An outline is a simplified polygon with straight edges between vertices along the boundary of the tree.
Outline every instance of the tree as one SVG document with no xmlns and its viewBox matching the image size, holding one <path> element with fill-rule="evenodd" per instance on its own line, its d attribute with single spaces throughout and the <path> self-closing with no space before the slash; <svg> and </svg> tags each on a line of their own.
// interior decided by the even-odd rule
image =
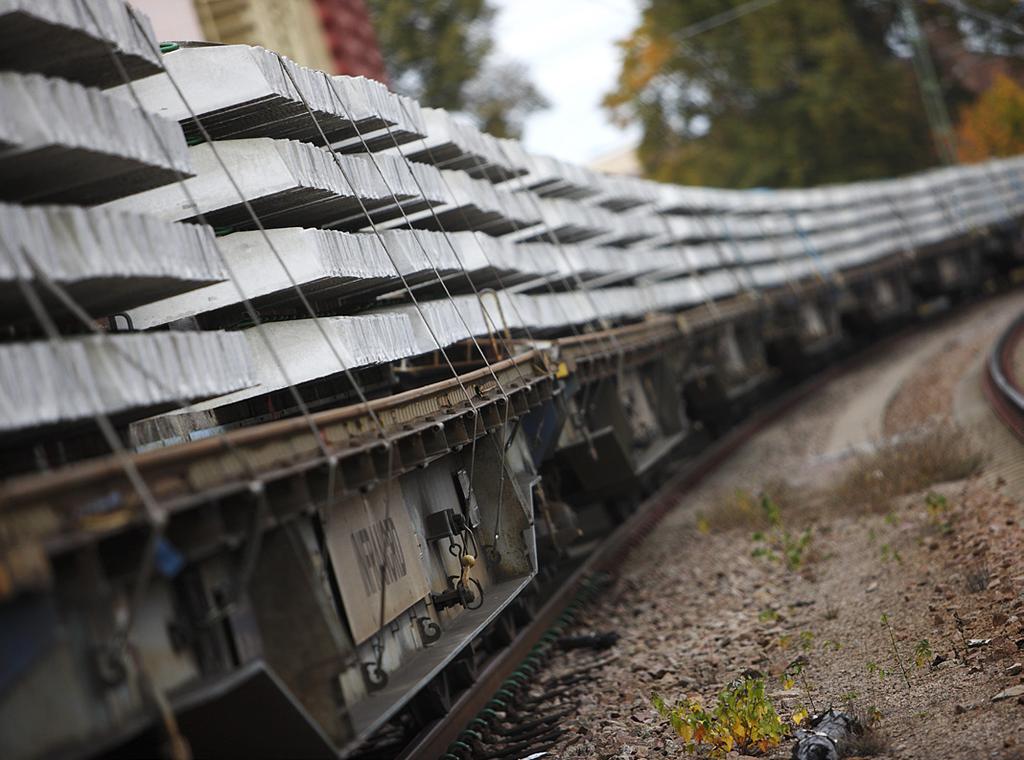
<svg viewBox="0 0 1024 760">
<path fill-rule="evenodd" d="M 963 161 L 971 162 L 984 160 L 991 157 L 1015 155 L 1024 151 L 1024 89 L 1006 74 L 998 74 L 989 88 L 975 103 L 962 110 L 958 132 L 959 157 Z"/>
<path fill-rule="evenodd" d="M 738 0 L 647 0 L 638 28 L 622 44 L 623 62 L 617 88 L 606 97 L 605 105 L 620 122 L 639 122 L 643 130 L 638 156 L 648 175 L 661 180 L 737 187 L 797 186 L 889 176 L 920 169 L 935 162 L 911 67 L 892 50 L 885 36 L 892 22 L 871 2 L 851 0 L 782 0 L 692 37 L 693 25 L 743 3 Z"/>
<path fill-rule="evenodd" d="M 375 20 L 375 29 L 395 90 L 420 100 L 423 105 L 468 113 L 481 128 L 500 136 L 520 136 L 525 116 L 549 104 L 530 81 L 526 67 L 520 63 L 493 59 L 492 24 L 496 12 L 487 0 L 369 0 L 368 5 Z"/>
<path fill-rule="evenodd" d="M 516 61 L 501 61 L 487 64 L 479 75 L 467 84 L 464 91 L 466 109 L 475 116 L 481 129 L 497 137 L 520 137 L 527 116 L 531 113 L 548 107 L 549 103 L 531 83 L 525 65 Z"/>
</svg>

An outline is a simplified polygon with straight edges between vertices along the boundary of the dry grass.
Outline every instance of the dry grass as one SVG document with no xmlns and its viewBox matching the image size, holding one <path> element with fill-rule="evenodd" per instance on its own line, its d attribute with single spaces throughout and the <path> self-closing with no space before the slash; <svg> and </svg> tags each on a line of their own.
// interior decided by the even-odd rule
<svg viewBox="0 0 1024 760">
<path fill-rule="evenodd" d="M 846 708 L 846 713 L 854 718 L 854 731 L 843 745 L 842 758 L 855 758 L 872 757 L 887 754 L 890 749 L 890 739 L 880 728 L 881 714 L 874 708 L 865 709 L 852 702 Z"/>
<path fill-rule="evenodd" d="M 979 593 L 987 589 L 990 583 L 991 578 L 991 574 L 987 564 L 983 562 L 974 565 L 968 568 L 965 575 L 965 584 L 969 593 Z"/>
<path fill-rule="evenodd" d="M 738 528 L 755 531 L 763 531 L 777 526 L 783 521 L 788 524 L 807 513 L 808 500 L 813 496 L 807 490 L 798 488 L 783 479 L 766 482 L 758 491 L 739 489 L 719 492 L 713 499 L 709 510 L 697 513 L 697 525 L 703 532 L 721 532 Z"/>
<path fill-rule="evenodd" d="M 870 726 L 865 728 L 859 733 L 853 735 L 843 748 L 843 758 L 872 757 L 887 754 L 890 747 L 890 743 L 888 737 L 878 729 Z"/>
<path fill-rule="evenodd" d="M 860 457 L 834 485 L 823 494 L 830 511 L 884 513 L 890 511 L 892 500 L 898 496 L 919 491 L 935 484 L 963 479 L 977 472 L 983 464 L 983 454 L 963 431 L 953 425 L 942 425 L 930 429 L 910 438 L 881 447 L 871 454 Z"/>
<path fill-rule="evenodd" d="M 984 461 L 981 451 L 963 431 L 952 425 L 941 425 L 902 440 L 885 444 L 869 454 L 859 456 L 832 485 L 821 489 L 800 488 L 782 479 L 770 481 L 757 490 L 739 488 L 721 492 L 713 498 L 710 509 L 697 513 L 696 525 L 702 532 L 721 532 L 739 528 L 763 532 L 779 525 L 798 526 L 817 517 L 841 514 L 882 514 L 890 511 L 897 497 L 922 490 L 939 483 L 960 480 L 978 472 Z"/>
</svg>

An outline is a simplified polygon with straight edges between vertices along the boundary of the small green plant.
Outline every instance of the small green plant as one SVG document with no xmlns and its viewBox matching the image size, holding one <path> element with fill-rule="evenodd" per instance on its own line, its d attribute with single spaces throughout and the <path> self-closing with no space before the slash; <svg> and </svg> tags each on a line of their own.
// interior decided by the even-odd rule
<svg viewBox="0 0 1024 760">
<path fill-rule="evenodd" d="M 902 558 L 898 550 L 893 549 L 888 543 L 881 545 L 881 558 L 883 562 L 896 561 L 898 564 L 902 564 Z"/>
<path fill-rule="evenodd" d="M 804 631 L 799 634 L 800 646 L 803 651 L 807 651 L 811 649 L 815 638 L 813 632 L 809 631 Z"/>
<path fill-rule="evenodd" d="M 880 620 L 885 627 L 889 635 L 894 658 L 895 658 L 908 688 L 911 686 L 908 674 L 904 665 L 897 646 L 894 633 L 887 613 L 882 613 Z"/>
<path fill-rule="evenodd" d="M 761 509 L 769 525 L 773 527 L 777 527 L 781 525 L 781 511 L 778 504 L 767 494 L 762 494 L 760 501 Z"/>
<path fill-rule="evenodd" d="M 888 676 L 888 672 L 883 668 L 873 661 L 869 661 L 866 665 L 867 670 L 870 675 L 876 675 L 880 678 L 885 678 Z"/>
<path fill-rule="evenodd" d="M 925 498 L 925 502 L 928 513 L 931 518 L 937 520 L 946 514 L 949 508 L 948 501 L 944 495 L 931 491 L 929 491 Z"/>
<path fill-rule="evenodd" d="M 930 528 L 937 531 L 943 535 L 950 535 L 953 531 L 953 526 L 949 516 L 950 507 L 948 501 L 944 495 L 929 491 L 925 498 L 925 504 L 928 517 L 928 523 Z"/>
<path fill-rule="evenodd" d="M 758 618 L 760 622 L 776 622 L 779 618 L 779 613 L 773 609 L 769 608 L 760 612 Z"/>
<path fill-rule="evenodd" d="M 843 647 L 839 641 L 832 639 L 828 639 L 823 641 L 823 649 L 834 651 L 838 651 Z"/>
<path fill-rule="evenodd" d="M 677 734 L 683 739 L 688 752 L 694 752 L 701 746 L 709 748 L 713 756 L 721 757 L 734 749 L 763 752 L 778 745 L 786 734 L 786 729 L 766 694 L 764 679 L 746 678 L 732 683 L 718 695 L 715 706 L 709 710 L 694 698 L 670 706 L 657 694 L 652 695 L 652 704 L 659 715 L 668 720 Z"/>
<path fill-rule="evenodd" d="M 805 552 L 812 539 L 812 531 L 808 528 L 796 535 L 780 529 L 775 530 L 768 534 L 759 531 L 752 534 L 752 539 L 761 545 L 755 547 L 751 556 L 776 561 L 781 557 L 789 570 L 797 570 L 805 563 Z"/>
<path fill-rule="evenodd" d="M 923 667 L 933 659 L 933 653 L 928 639 L 921 639 L 915 647 L 914 654 L 915 665 L 919 668 Z"/>
</svg>

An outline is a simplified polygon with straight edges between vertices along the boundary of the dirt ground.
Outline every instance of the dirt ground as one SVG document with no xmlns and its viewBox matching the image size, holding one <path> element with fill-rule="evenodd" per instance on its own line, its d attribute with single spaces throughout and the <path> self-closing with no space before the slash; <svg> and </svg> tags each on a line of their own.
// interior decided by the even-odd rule
<svg viewBox="0 0 1024 760">
<path fill-rule="evenodd" d="M 883 356 L 829 384 L 808 402 L 755 437 L 684 500 L 631 555 L 600 600 L 587 609 L 577 631 L 617 631 L 621 638 L 595 680 L 577 697 L 581 704 L 554 756 L 569 758 L 649 758 L 690 756 L 669 724 L 651 707 L 652 692 L 671 702 L 695 698 L 710 706 L 725 686 L 744 674 L 764 678 L 772 704 L 787 724 L 795 711 L 850 707 L 876 724 L 874 756 L 890 758 L 1024 758 L 1024 640 L 1024 495 L 1017 480 L 1002 476 L 1024 457 L 1024 448 L 1009 440 L 976 399 L 980 364 L 1000 329 L 1024 308 L 1024 296 L 1015 293 L 969 309 L 891 347 Z M 910 435 L 937 420 L 960 424 L 987 456 L 978 474 L 865 507 L 824 501 L 791 517 L 780 497 L 781 523 L 769 529 L 741 520 L 709 525 L 701 520 L 740 492 L 756 495 L 764 485 L 785 479 L 787 496 L 830 487 L 875 443 L 861 436 Z M 794 563 L 761 555 L 767 541 L 754 539 L 756 530 L 772 536 L 809 534 Z M 793 741 L 789 737 L 764 756 L 788 758 Z M 558 667 L 570 668 L 592 654 L 570 651 Z M 784 672 L 802 671 L 788 684 Z M 992 701 L 1007 689 L 1012 696 Z"/>
</svg>

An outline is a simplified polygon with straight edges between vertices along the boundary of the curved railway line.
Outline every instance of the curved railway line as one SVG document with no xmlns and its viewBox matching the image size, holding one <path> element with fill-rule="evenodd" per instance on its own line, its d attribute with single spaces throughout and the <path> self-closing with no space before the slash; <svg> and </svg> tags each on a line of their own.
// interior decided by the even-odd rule
<svg viewBox="0 0 1024 760">
<path fill-rule="evenodd" d="M 986 362 L 985 385 L 986 393 L 994 409 L 1004 423 L 1019 439 L 1024 440 L 1024 390 L 1020 376 L 1021 369 L 1019 354 L 1021 341 L 1024 340 L 1024 314 L 1009 326 L 999 337 Z"/>
<path fill-rule="evenodd" d="M 1024 156 L 938 169 L 907 177 L 797 190 L 747 191 L 675 186 L 598 173 L 528 151 L 366 80 L 307 69 L 271 51 L 244 45 L 158 44 L 147 21 L 122 0 L 0 0 L 0 109 L 13 116 L 0 144 L 0 563 L 0 753 L 4 758 L 137 756 L 369 758 L 485 754 L 489 730 L 509 754 L 550 741 L 556 730 L 545 713 L 506 728 L 487 722 L 492 698 L 518 694 L 578 601 L 700 481 L 762 427 L 901 331 L 1007 287 L 1024 258 Z M 1009 362 L 1019 331 L 1000 342 L 990 384 L 1010 415 L 1015 391 Z"/>
<path fill-rule="evenodd" d="M 636 513 L 609 535 L 544 604 L 530 625 L 522 629 L 509 649 L 489 664 L 477 685 L 463 695 L 444 718 L 404 749 L 401 758 L 442 757 L 448 760 L 547 756 L 547 750 L 565 748 L 568 735 L 562 725 L 578 717 L 578 694 L 608 687 L 600 679 L 602 670 L 617 659 L 614 648 L 618 633 L 595 633 L 595 615 L 584 614 L 619 574 L 631 553 L 649 538 L 661 520 L 692 495 L 697 486 L 761 431 L 797 408 L 827 385 L 868 366 L 898 345 L 911 346 L 915 338 L 936 327 L 936 320 L 908 328 L 837 363 L 766 403 L 758 413 L 737 425 L 674 474 L 637 509 Z M 1011 321 L 985 353 L 983 386 L 994 413 L 1024 442 L 1019 413 L 1020 393 L 1013 380 L 1013 354 L 1024 334 L 1024 317 Z M 555 666 L 566 650 L 578 647 L 592 650 L 592 654 Z M 965 320 L 961 309 L 938 319 L 938 326 Z M 1000 386 L 1009 390 L 1005 397 L 992 391 Z M 1006 473 L 998 466 L 991 477 Z M 966 372 L 959 382 L 971 382 Z"/>
</svg>

